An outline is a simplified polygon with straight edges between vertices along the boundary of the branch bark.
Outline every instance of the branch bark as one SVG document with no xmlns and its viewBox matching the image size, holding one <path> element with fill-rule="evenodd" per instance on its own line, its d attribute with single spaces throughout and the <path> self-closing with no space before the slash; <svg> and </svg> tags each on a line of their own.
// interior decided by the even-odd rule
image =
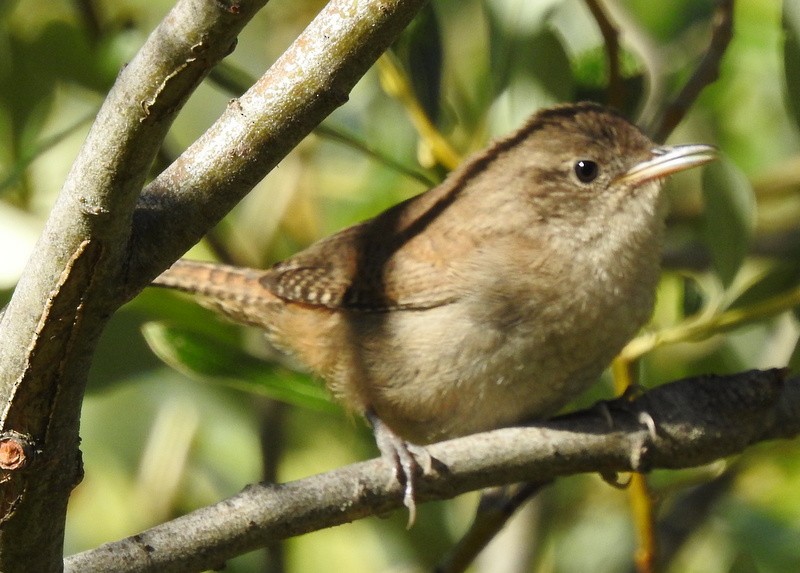
<svg viewBox="0 0 800 573">
<path fill-rule="evenodd" d="M 78 426 L 85 382 L 94 346 L 109 316 L 194 243 L 327 114 L 346 100 L 348 91 L 414 15 L 425 0 L 332 1 L 290 51 L 255 87 L 229 106 L 227 113 L 204 137 L 140 195 L 146 173 L 175 115 L 210 69 L 234 48 L 237 34 L 266 0 L 180 0 L 118 79 L 103 106 L 66 181 L 32 257 L 0 322 L 0 395 L 0 440 L 7 451 L 23 456 L 0 466 L 0 570 L 49 572 L 61 570 L 64 520 L 69 492 L 81 478 Z"/>
<path fill-rule="evenodd" d="M 544 482 L 558 477 L 585 472 L 608 473 L 697 466 L 736 453 L 761 440 L 795 437 L 800 431 L 800 377 L 784 382 L 785 370 L 752 371 L 732 376 L 707 376 L 683 380 L 656 388 L 631 401 L 623 399 L 534 426 L 502 429 L 429 446 L 435 470 L 418 482 L 418 501 L 446 499 L 475 489 L 523 481 Z M 217 566 L 229 558 L 285 538 L 337 525 L 402 507 L 402 486 L 390 479 L 391 469 L 379 458 L 294 482 L 279 485 L 255 484 L 234 497 L 120 541 L 69 557 L 65 562 L 66 571 L 88 573 L 112 571 L 123 573 L 198 571 Z"/>
<path fill-rule="evenodd" d="M 267 0 L 239 1 L 237 11 L 230 11 L 225 4 L 196 0 L 181 0 L 153 33 L 134 60 L 122 72 L 104 104 L 67 179 L 36 248 L 0 323 L 0 393 L 2 437 L 29 445 L 25 465 L 2 469 L 0 496 L 0 571 L 58 571 L 61 567 L 64 523 L 69 492 L 82 477 L 78 440 L 80 409 L 92 349 L 108 316 L 121 304 L 119 278 L 126 253 L 132 211 L 149 167 L 175 115 L 211 67 L 229 52 L 240 29 Z"/>
<path fill-rule="evenodd" d="M 362 2 L 332 0 L 261 79 L 239 98 L 231 100 L 226 111 L 210 129 L 144 190 L 134 215 L 129 261 L 128 294 L 133 296 L 193 245 L 211 228 L 304 137 L 337 107 L 344 103 L 354 85 L 426 2 L 422 0 L 389 0 Z"/>
</svg>

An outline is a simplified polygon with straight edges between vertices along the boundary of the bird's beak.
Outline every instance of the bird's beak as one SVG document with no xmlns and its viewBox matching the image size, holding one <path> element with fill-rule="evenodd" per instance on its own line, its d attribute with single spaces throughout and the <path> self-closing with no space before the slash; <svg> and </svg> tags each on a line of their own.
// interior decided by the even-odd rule
<svg viewBox="0 0 800 573">
<path fill-rule="evenodd" d="M 692 144 L 653 148 L 651 158 L 636 164 L 626 172 L 617 178 L 615 182 L 623 183 L 637 186 L 650 181 L 663 178 L 671 174 L 711 162 L 717 158 L 718 154 L 717 150 L 714 146 L 702 144 Z"/>
</svg>

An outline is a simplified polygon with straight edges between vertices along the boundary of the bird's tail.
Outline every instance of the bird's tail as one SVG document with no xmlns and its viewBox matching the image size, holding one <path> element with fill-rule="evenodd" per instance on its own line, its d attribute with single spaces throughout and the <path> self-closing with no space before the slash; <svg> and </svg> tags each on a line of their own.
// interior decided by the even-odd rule
<svg viewBox="0 0 800 573">
<path fill-rule="evenodd" d="M 267 271 L 221 264 L 186 260 L 180 259 L 154 280 L 152 286 L 172 289 L 197 296 L 200 303 L 221 313 L 238 322 L 264 327 L 264 309 L 271 303 L 279 302 L 277 297 L 259 282 Z"/>
</svg>

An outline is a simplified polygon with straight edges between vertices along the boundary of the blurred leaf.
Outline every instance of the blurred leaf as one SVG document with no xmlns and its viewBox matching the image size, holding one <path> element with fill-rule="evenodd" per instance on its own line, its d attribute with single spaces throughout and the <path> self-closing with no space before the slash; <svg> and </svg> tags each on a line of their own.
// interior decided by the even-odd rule
<svg viewBox="0 0 800 573">
<path fill-rule="evenodd" d="M 413 90 L 423 109 L 433 123 L 437 123 L 440 115 L 441 82 L 443 58 L 441 36 L 441 32 L 436 14 L 432 6 L 428 4 L 415 18 L 412 23 L 400 37 L 393 47 L 406 69 L 410 78 Z"/>
<path fill-rule="evenodd" d="M 92 111 L 91 113 L 77 120 L 71 125 L 59 132 L 38 142 L 30 147 L 26 146 L 25 150 L 12 167 L 8 173 L 4 174 L 0 174 L 0 196 L 5 191 L 18 182 L 27 167 L 40 156 L 53 148 L 86 124 L 95 118 L 96 112 Z"/>
<path fill-rule="evenodd" d="M 219 336 L 201 333 L 194 329 L 154 322 L 143 324 L 142 331 L 149 346 L 158 357 L 173 368 L 196 380 L 221 384 L 295 405 L 320 411 L 336 411 L 337 407 L 329 399 L 326 391 L 307 377 L 290 371 L 277 365 L 263 361 L 241 351 L 235 342 L 225 333 Z"/>
<path fill-rule="evenodd" d="M 798 529 L 795 523 L 787 527 L 786 522 L 779 519 L 763 508 L 743 504 L 733 498 L 717 513 L 725 515 L 735 548 L 739 552 L 737 558 L 741 563 L 733 563 L 730 571 L 768 571 L 781 572 L 797 571 L 800 560 L 800 546 L 797 542 Z"/>
<path fill-rule="evenodd" d="M 43 71 L 54 78 L 97 86 L 97 90 L 105 88 L 96 84 L 97 79 L 93 64 L 93 51 L 83 30 L 68 22 L 61 20 L 54 20 L 49 23 L 29 46 L 28 56 L 32 59 L 27 65 L 35 66 L 37 70 Z M 53 54 L 59 54 L 56 59 Z"/>
<path fill-rule="evenodd" d="M 800 126 L 800 2 L 787 0 L 783 2 L 783 14 L 782 23 L 785 36 L 784 47 L 784 70 L 787 95 L 786 100 L 787 106 L 797 125 Z"/>
<path fill-rule="evenodd" d="M 751 306 L 784 293 L 797 286 L 800 281 L 800 261 L 794 262 L 779 262 L 770 268 L 730 304 L 728 308 L 740 308 Z"/>
<path fill-rule="evenodd" d="M 631 13 L 652 38 L 652 41 L 668 41 L 674 39 L 676 35 L 683 34 L 699 23 L 704 26 L 709 20 L 715 4 L 712 0 L 671 0 L 669 10 L 654 10 L 654 4 L 649 0 L 626 0 L 625 5 L 626 12 Z"/>
<path fill-rule="evenodd" d="M 553 101 L 569 101 L 573 99 L 574 91 L 574 82 L 568 54 L 559 37 L 552 29 L 545 27 L 539 28 L 524 35 L 512 36 L 496 29 L 495 23 L 492 36 L 491 57 L 493 74 L 492 78 L 495 83 L 495 93 L 498 94 L 515 84 L 533 82 Z"/>
<path fill-rule="evenodd" d="M 496 98 L 492 105 L 491 114 L 493 127 L 500 134 L 518 126 L 528 118 L 532 111 L 561 102 L 575 100 L 575 86 L 568 54 L 559 35 L 551 28 L 542 28 L 534 33 L 511 40 L 505 39 L 506 45 L 496 50 L 493 42 L 492 49 L 492 67 L 499 70 L 499 79 L 495 84 Z M 497 39 L 501 44 L 504 40 Z"/>
<path fill-rule="evenodd" d="M 609 85 L 607 57 L 605 48 L 599 47 L 592 50 L 588 50 L 577 56 L 571 64 L 575 79 L 575 99 L 601 102 L 607 102 Z M 616 106 L 626 117 L 635 117 L 637 110 L 641 107 L 645 92 L 645 75 L 642 70 L 642 66 L 635 54 L 621 47 L 619 56 L 620 60 L 621 84 L 623 99 Z"/>
<path fill-rule="evenodd" d="M 729 285 L 735 276 L 747 253 L 755 225 L 756 215 L 756 200 L 751 186 L 745 176 L 730 161 L 722 160 L 705 167 L 703 174 L 703 193 L 705 204 L 705 215 L 703 227 L 704 239 L 711 252 L 714 268 L 724 284 Z"/>
</svg>

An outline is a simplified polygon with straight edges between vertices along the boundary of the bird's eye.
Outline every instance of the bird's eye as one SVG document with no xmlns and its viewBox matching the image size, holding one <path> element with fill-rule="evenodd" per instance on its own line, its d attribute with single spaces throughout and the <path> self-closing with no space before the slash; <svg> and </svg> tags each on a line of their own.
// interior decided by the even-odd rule
<svg viewBox="0 0 800 573">
<path fill-rule="evenodd" d="M 585 160 L 579 160 L 575 163 L 574 168 L 575 174 L 580 182 L 585 183 L 589 183 L 598 177 L 599 171 L 598 165 L 595 161 L 583 159 Z"/>
</svg>

